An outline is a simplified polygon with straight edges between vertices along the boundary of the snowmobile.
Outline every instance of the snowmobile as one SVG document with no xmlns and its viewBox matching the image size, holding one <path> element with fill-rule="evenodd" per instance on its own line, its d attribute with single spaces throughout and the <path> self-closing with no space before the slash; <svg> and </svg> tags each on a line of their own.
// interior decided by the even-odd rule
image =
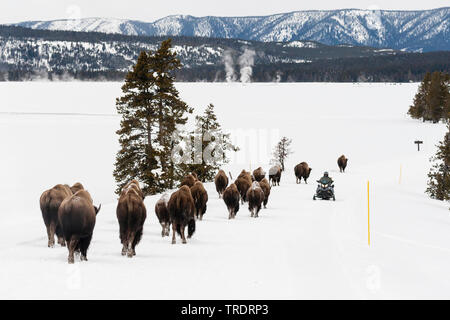
<svg viewBox="0 0 450 320">
<path fill-rule="evenodd" d="M 313 201 L 319 198 L 323 200 L 328 200 L 333 199 L 335 202 L 334 186 L 331 182 L 326 184 L 323 183 L 319 180 L 317 181 L 319 184 L 317 188 L 316 193 L 313 197 Z"/>
</svg>

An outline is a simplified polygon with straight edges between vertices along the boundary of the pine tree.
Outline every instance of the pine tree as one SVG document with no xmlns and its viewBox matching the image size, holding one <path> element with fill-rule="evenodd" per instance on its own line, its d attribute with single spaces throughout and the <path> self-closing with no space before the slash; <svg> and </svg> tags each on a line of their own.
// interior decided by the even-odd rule
<svg viewBox="0 0 450 320">
<path fill-rule="evenodd" d="M 274 160 L 280 164 L 283 172 L 285 169 L 285 161 L 292 152 L 290 148 L 290 146 L 292 142 L 292 140 L 287 138 L 288 137 L 282 137 L 281 139 L 275 147 L 273 154 Z"/>
<path fill-rule="evenodd" d="M 445 90 L 443 81 L 443 77 L 440 72 L 434 72 L 431 77 L 431 79 L 426 98 L 427 110 L 427 118 L 435 123 L 439 122 L 439 121 L 443 116 L 444 106 Z"/>
<path fill-rule="evenodd" d="M 221 126 L 218 121 L 215 113 L 213 104 L 209 104 L 205 110 L 203 115 L 196 116 L 196 127 L 194 131 L 190 133 L 188 139 L 192 148 L 191 157 L 194 163 L 184 163 L 179 165 L 184 174 L 195 172 L 201 181 L 212 181 L 219 168 L 230 161 L 227 155 L 228 151 L 236 151 L 240 150 L 230 142 L 230 134 L 223 133 Z"/>
<path fill-rule="evenodd" d="M 155 90 L 155 99 L 157 104 L 158 122 L 158 139 L 160 147 L 160 153 L 161 173 L 160 180 L 161 188 L 165 189 L 174 187 L 174 181 L 179 180 L 180 176 L 175 167 L 172 157 L 172 150 L 176 141 L 173 141 L 172 133 L 176 130 L 178 126 L 183 125 L 188 121 L 186 113 L 192 113 L 193 109 L 179 98 L 179 93 L 174 85 L 175 77 L 173 72 L 181 68 L 181 62 L 177 57 L 175 52 L 171 52 L 171 39 L 162 42 L 160 47 L 151 58 L 151 64 L 154 71 L 156 89 Z"/>
<path fill-rule="evenodd" d="M 162 41 L 161 47 L 155 52 L 141 52 L 136 64 L 126 77 L 122 90 L 124 95 L 116 100 L 117 112 L 122 116 L 121 127 L 117 132 L 119 136 L 120 149 L 116 157 L 114 176 L 118 185 L 117 194 L 130 179 L 136 178 L 144 184 L 143 193 L 148 194 L 153 194 L 171 187 L 176 176 L 170 150 L 173 146 L 172 133 L 176 130 L 176 126 L 184 124 L 187 120 L 184 114 L 193 112 L 186 104 L 179 99 L 178 93 L 173 84 L 175 79 L 171 72 L 181 67 L 180 63 L 175 54 L 170 51 L 171 41 Z"/>
<path fill-rule="evenodd" d="M 448 130 L 445 136 L 443 141 L 438 144 L 438 150 L 435 156 L 430 160 L 436 162 L 433 166 L 428 175 L 429 179 L 428 183 L 428 187 L 426 191 L 432 198 L 440 200 L 450 200 L 450 177 L 449 173 L 450 165 L 450 122 L 447 120 L 447 126 Z"/>
<path fill-rule="evenodd" d="M 430 81 L 431 79 L 431 75 L 428 71 L 419 87 L 418 91 L 414 99 L 414 103 L 413 104 L 410 108 L 408 112 L 408 113 L 412 118 L 417 119 L 423 118 L 426 107 L 426 98 Z"/>
</svg>

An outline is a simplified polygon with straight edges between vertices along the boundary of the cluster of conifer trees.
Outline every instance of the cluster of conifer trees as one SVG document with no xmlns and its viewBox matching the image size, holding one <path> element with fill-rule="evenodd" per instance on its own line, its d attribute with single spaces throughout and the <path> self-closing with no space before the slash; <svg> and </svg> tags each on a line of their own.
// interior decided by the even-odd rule
<svg viewBox="0 0 450 320">
<path fill-rule="evenodd" d="M 428 187 L 425 192 L 432 198 L 440 200 L 450 200 L 450 177 L 449 173 L 450 165 L 450 90 L 449 92 L 450 79 L 449 74 L 438 72 L 427 72 L 418 90 L 413 103 L 408 112 L 411 117 L 435 123 L 442 121 L 446 122 L 447 126 L 447 131 L 442 141 L 437 146 L 437 153 L 429 160 L 434 164 L 428 174 Z"/>
<path fill-rule="evenodd" d="M 119 136 L 120 149 L 117 153 L 114 174 L 118 187 L 117 194 L 130 179 L 137 179 L 144 184 L 143 193 L 148 194 L 154 194 L 176 187 L 176 183 L 187 173 L 196 172 L 199 178 L 204 181 L 211 179 L 221 165 L 229 160 L 225 157 L 225 150 L 238 150 L 229 142 L 229 135 L 223 133 L 215 115 L 213 105 L 208 106 L 204 114 L 196 116 L 196 130 L 185 134 L 182 127 L 188 122 L 188 117 L 194 110 L 181 100 L 178 92 L 174 85 L 175 78 L 174 71 L 181 68 L 181 63 L 175 53 L 171 51 L 171 39 L 162 42 L 158 50 L 141 52 L 133 69 L 126 75 L 125 82 L 122 88 L 123 95 L 116 100 L 116 105 L 118 112 L 122 117 L 120 128 L 117 132 Z M 209 152 L 213 155 L 206 161 L 202 156 L 199 161 L 195 161 L 194 156 L 203 155 L 210 139 L 205 139 L 205 135 L 212 135 L 221 143 Z M 200 144 L 190 143 L 199 140 Z"/>
<path fill-rule="evenodd" d="M 448 120 L 450 109 L 450 93 L 449 89 L 450 81 L 449 73 L 436 72 L 431 73 L 427 72 L 422 82 L 414 99 L 414 102 L 407 113 L 413 118 L 425 121 L 431 121 L 435 124 L 441 120 Z"/>
</svg>

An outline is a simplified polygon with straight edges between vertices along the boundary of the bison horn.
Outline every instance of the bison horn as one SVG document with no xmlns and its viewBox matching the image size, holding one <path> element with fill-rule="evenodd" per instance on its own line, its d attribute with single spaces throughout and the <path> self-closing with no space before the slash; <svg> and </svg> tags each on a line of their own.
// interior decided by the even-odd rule
<svg viewBox="0 0 450 320">
<path fill-rule="evenodd" d="M 94 207 L 96 215 L 97 215 L 101 208 L 101 203 L 98 208 L 95 206 Z"/>
</svg>

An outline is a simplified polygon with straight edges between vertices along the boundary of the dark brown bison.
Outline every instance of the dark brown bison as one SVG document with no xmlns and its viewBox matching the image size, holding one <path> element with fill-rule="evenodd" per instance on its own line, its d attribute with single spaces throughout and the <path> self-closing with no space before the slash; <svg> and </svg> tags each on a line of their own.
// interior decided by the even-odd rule
<svg viewBox="0 0 450 320">
<path fill-rule="evenodd" d="M 126 255 L 131 258 L 136 255 L 135 248 L 140 241 L 143 233 L 143 228 L 146 217 L 146 208 L 144 204 L 143 199 L 134 187 L 129 187 L 121 193 L 116 210 L 116 215 L 119 223 L 120 231 L 120 239 L 123 246 L 122 249 L 122 255 Z"/>
<path fill-rule="evenodd" d="M 170 232 L 170 218 L 168 208 L 169 194 L 165 194 L 156 202 L 155 207 L 155 212 L 160 223 L 162 227 L 162 231 L 161 233 L 162 237 L 167 236 L 169 236 Z"/>
<path fill-rule="evenodd" d="M 84 190 L 84 186 L 80 183 L 78 182 L 76 183 L 72 186 L 70 188 L 72 192 L 72 194 L 74 194 L 79 191 L 82 190 Z"/>
<path fill-rule="evenodd" d="M 219 170 L 219 171 L 215 177 L 215 181 L 216 191 L 218 192 L 219 196 L 219 198 L 222 198 L 223 193 L 227 187 L 228 185 L 228 178 L 226 174 L 223 170 Z"/>
<path fill-rule="evenodd" d="M 271 167 L 269 171 L 269 181 L 271 185 L 272 186 L 279 185 L 281 178 L 281 167 L 277 165 L 272 167 Z"/>
<path fill-rule="evenodd" d="M 240 194 L 235 184 L 233 183 L 224 191 L 223 195 L 223 199 L 226 205 L 229 212 L 229 219 L 234 219 L 236 215 L 239 210 L 239 206 Z"/>
<path fill-rule="evenodd" d="M 195 209 L 195 217 L 200 220 L 202 220 L 207 208 L 208 196 L 207 192 L 204 187 L 202 183 L 203 182 L 197 181 L 194 185 L 194 186 L 190 188 L 191 194 L 194 201 Z"/>
<path fill-rule="evenodd" d="M 247 198 L 249 205 L 249 210 L 251 213 L 251 217 L 253 217 L 257 218 L 263 202 L 265 198 L 264 192 L 261 188 L 258 182 L 254 181 L 252 185 L 247 192 Z"/>
<path fill-rule="evenodd" d="M 294 169 L 296 177 L 296 184 L 301 183 L 301 179 L 303 178 L 306 184 L 307 182 L 308 177 L 309 178 L 311 170 L 306 162 L 301 162 L 303 163 L 298 164 Z"/>
<path fill-rule="evenodd" d="M 256 169 L 253 172 L 253 176 L 255 180 L 255 181 L 259 182 L 263 179 L 265 178 L 266 172 L 260 167 Z"/>
<path fill-rule="evenodd" d="M 198 181 L 197 177 L 196 179 L 196 175 L 194 176 L 195 172 L 194 174 L 190 174 L 185 177 L 182 181 L 180 185 L 180 189 L 183 186 L 188 186 L 190 188 L 194 185 L 196 181 Z"/>
<path fill-rule="evenodd" d="M 54 247 L 55 241 L 54 237 L 55 233 L 58 239 L 58 243 L 62 246 L 65 246 L 65 242 L 60 224 L 58 218 L 58 210 L 61 204 L 64 200 L 72 195 L 71 189 L 66 185 L 58 184 L 51 189 L 47 190 L 41 195 L 40 200 L 40 206 L 42 214 L 43 219 L 47 230 L 48 242 L 48 247 Z"/>
<path fill-rule="evenodd" d="M 265 196 L 263 204 L 265 209 L 269 198 L 271 188 L 269 182 L 265 177 L 259 184 L 260 184 L 260 186 L 263 191 Z"/>
<path fill-rule="evenodd" d="M 172 238 L 172 244 L 176 244 L 176 232 L 180 235 L 184 244 L 188 243 L 187 242 L 185 236 L 185 227 L 188 226 L 188 238 L 192 238 L 191 237 L 195 231 L 195 219 L 194 215 L 195 209 L 194 201 L 191 194 L 190 190 L 188 186 L 182 186 L 179 190 L 173 193 L 170 198 L 168 204 L 169 214 L 172 226 L 173 233 Z"/>
<path fill-rule="evenodd" d="M 135 190 L 137 193 L 142 199 L 143 201 L 145 198 L 145 196 L 141 189 L 138 181 L 134 179 L 129 182 L 122 188 L 121 195 L 131 188 Z"/>
<path fill-rule="evenodd" d="M 242 204 L 247 201 L 246 195 L 248 190 L 251 186 L 252 184 L 252 180 L 251 175 L 250 173 L 243 170 L 235 182 L 237 188 L 241 196 L 241 204 Z"/>
<path fill-rule="evenodd" d="M 337 162 L 340 170 L 340 172 L 345 172 L 345 169 L 347 165 L 348 158 L 346 158 L 343 154 L 342 156 L 338 158 Z"/>
<path fill-rule="evenodd" d="M 74 263 L 74 252 L 78 250 L 81 254 L 81 260 L 87 261 L 87 251 L 91 241 L 96 220 L 96 216 L 100 209 L 101 205 L 98 208 L 94 206 L 90 194 L 85 190 L 80 190 L 75 194 L 65 199 L 62 203 L 58 211 L 58 216 L 69 251 L 68 261 L 70 264 Z"/>
</svg>

